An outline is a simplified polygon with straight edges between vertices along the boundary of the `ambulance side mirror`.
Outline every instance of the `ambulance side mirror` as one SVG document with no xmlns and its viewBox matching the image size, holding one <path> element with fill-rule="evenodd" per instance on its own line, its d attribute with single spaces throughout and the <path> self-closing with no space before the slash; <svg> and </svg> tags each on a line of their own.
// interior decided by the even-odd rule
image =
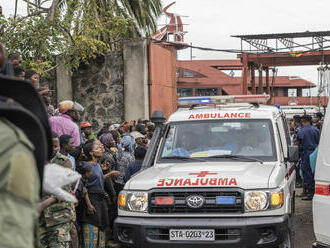
<svg viewBox="0 0 330 248">
<path fill-rule="evenodd" d="M 288 149 L 288 161 L 291 162 L 298 162 L 299 160 L 299 150 L 298 146 L 289 146 Z"/>
<path fill-rule="evenodd" d="M 152 117 L 151 116 L 151 121 L 155 124 L 155 128 L 153 136 L 149 144 L 149 146 L 142 165 L 142 169 L 145 169 L 150 167 L 153 165 L 158 147 L 161 139 L 164 126 L 166 119 L 162 111 L 160 111 L 156 110 L 155 112 L 154 110 Z"/>
</svg>

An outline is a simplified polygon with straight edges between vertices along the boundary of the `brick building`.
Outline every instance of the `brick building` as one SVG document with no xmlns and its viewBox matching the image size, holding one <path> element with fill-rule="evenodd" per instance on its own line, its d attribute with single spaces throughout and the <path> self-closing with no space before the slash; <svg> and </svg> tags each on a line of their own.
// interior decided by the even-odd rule
<svg viewBox="0 0 330 248">
<path fill-rule="evenodd" d="M 193 60 L 189 61 L 177 61 L 177 94 L 179 97 L 188 96 L 199 96 L 222 95 L 232 95 L 241 94 L 242 78 L 241 76 L 235 76 L 235 74 L 240 74 L 242 67 L 240 60 Z M 318 104 L 318 97 L 304 97 L 302 93 L 304 89 L 310 89 L 316 87 L 315 84 L 299 77 L 293 76 L 276 76 L 274 79 L 270 78 L 271 91 L 272 99 L 272 103 L 278 103 L 282 105 L 287 105 L 293 102 L 300 105 Z M 252 90 L 251 81 L 249 77 L 248 84 L 248 94 L 251 94 Z M 263 88 L 262 92 L 266 92 L 266 79 L 263 77 Z M 256 77 L 255 81 L 259 81 L 258 77 Z M 324 99 L 322 99 L 322 105 Z"/>
</svg>

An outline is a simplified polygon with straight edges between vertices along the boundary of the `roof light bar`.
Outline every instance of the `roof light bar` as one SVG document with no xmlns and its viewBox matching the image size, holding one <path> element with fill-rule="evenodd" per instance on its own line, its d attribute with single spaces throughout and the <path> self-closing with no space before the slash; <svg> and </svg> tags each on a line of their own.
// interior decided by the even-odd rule
<svg viewBox="0 0 330 248">
<path fill-rule="evenodd" d="M 232 95 L 230 96 L 220 96 L 200 97 L 183 97 L 178 100 L 180 105 L 190 105 L 217 104 L 238 103 L 252 103 L 265 104 L 270 99 L 270 95 Z"/>
</svg>

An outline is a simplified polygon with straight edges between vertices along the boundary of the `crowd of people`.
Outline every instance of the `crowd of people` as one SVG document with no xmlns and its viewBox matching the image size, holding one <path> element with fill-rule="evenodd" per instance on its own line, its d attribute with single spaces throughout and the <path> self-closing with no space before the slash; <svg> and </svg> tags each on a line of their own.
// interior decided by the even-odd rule
<svg viewBox="0 0 330 248">
<path fill-rule="evenodd" d="M 315 187 L 314 175 L 315 167 L 315 162 L 311 158 L 318 150 L 317 148 L 320 140 L 320 136 L 322 128 L 323 122 L 323 114 L 319 112 L 315 114 L 314 118 L 310 115 L 295 115 L 290 125 L 290 129 L 292 140 L 294 144 L 299 146 L 299 154 L 300 158 L 298 163 L 296 163 L 296 188 L 303 188 L 303 192 L 301 195 L 297 195 L 303 200 L 312 200 L 314 195 Z"/>
<path fill-rule="evenodd" d="M 10 53 L 6 59 L 4 65 L 0 70 L 0 74 L 7 76 L 12 77 L 23 80 L 26 80 L 32 84 L 37 91 L 41 97 L 47 108 L 47 112 L 49 116 L 55 115 L 55 110 L 51 103 L 51 98 L 52 92 L 47 85 L 40 86 L 39 77 L 38 73 L 34 70 L 29 68 L 22 68 L 22 57 L 17 53 Z M 0 45 L 1 50 L 0 54 L 6 54 L 4 46 Z"/>
<path fill-rule="evenodd" d="M 89 122 L 81 120 L 81 114 L 84 109 L 79 103 L 68 100 L 60 102 L 56 109 L 50 104 L 51 92 L 47 86 L 40 87 L 38 74 L 32 70 L 26 70 L 21 67 L 22 59 L 17 53 L 13 53 L 8 56 L 0 73 L 7 76 L 25 80 L 31 83 L 39 94 L 45 105 L 52 133 L 53 149 L 53 157 L 50 161 L 81 174 L 81 179 L 72 185 L 65 186 L 64 190 L 74 195 L 79 201 L 75 204 L 59 200 L 51 195 L 44 195 L 39 220 L 39 246 L 45 248 L 93 248 L 120 247 L 114 240 L 113 223 L 117 215 L 117 196 L 129 179 L 141 169 L 143 160 L 154 131 L 154 124 L 147 120 L 142 120 L 119 123 L 107 122 L 98 133 L 93 133 L 93 127 Z"/>
<path fill-rule="evenodd" d="M 45 194 L 43 202 L 48 204 L 40 214 L 39 222 L 40 244 L 42 248 L 64 248 L 71 247 L 92 248 L 119 247 L 119 243 L 114 242 L 113 223 L 117 215 L 117 195 L 123 188 L 126 182 L 135 174 L 141 170 L 143 160 L 154 131 L 154 124 L 147 120 L 142 120 L 119 123 L 107 122 L 98 133 L 93 133 L 93 126 L 89 122 L 81 120 L 81 114 L 84 109 L 79 103 L 68 100 L 60 102 L 56 109 L 50 103 L 51 90 L 46 86 L 40 86 L 38 74 L 30 69 L 21 68 L 22 58 L 18 53 L 10 53 L 0 73 L 8 76 L 26 80 L 31 83 L 39 94 L 46 107 L 52 132 L 53 148 L 53 157 L 51 162 L 80 173 L 82 178 L 74 184 L 66 186 L 65 190 L 77 197 L 78 203 L 74 204 L 64 201 L 60 201 L 54 197 Z M 317 151 L 323 122 L 323 113 L 316 113 L 313 119 L 311 115 L 295 116 L 290 124 L 290 130 L 292 142 L 299 146 L 300 159 L 296 166 L 297 181 L 295 186 L 303 188 L 302 200 L 312 200 L 314 193 L 314 168 L 310 156 Z"/>
<path fill-rule="evenodd" d="M 78 204 L 74 206 L 66 202 L 59 202 L 52 205 L 41 213 L 40 222 L 40 240 L 42 247 L 55 247 L 55 243 L 61 247 L 99 247 L 105 247 L 106 243 L 110 247 L 120 246 L 113 240 L 113 222 L 117 215 L 117 196 L 129 179 L 141 169 L 143 160 L 146 153 L 149 142 L 153 135 L 154 125 L 147 120 L 140 119 L 136 122 L 134 121 L 117 124 L 109 122 L 96 134 L 92 132 L 92 125 L 86 121 L 80 122 L 80 114 L 84 107 L 76 103 L 68 100 L 60 102 L 54 116 L 49 117 L 50 126 L 53 132 L 54 156 L 52 162 L 79 172 L 82 176 L 82 180 L 73 185 L 68 186 L 67 190 L 76 196 L 78 200 Z"/>
</svg>

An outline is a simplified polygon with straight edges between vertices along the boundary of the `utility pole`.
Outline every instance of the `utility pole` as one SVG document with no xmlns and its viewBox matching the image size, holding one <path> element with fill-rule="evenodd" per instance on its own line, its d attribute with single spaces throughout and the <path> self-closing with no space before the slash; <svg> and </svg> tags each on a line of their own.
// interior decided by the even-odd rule
<svg viewBox="0 0 330 248">
<path fill-rule="evenodd" d="M 193 53 L 192 55 L 193 52 L 192 43 L 190 43 L 190 60 L 194 59 L 193 58 Z"/>
</svg>

